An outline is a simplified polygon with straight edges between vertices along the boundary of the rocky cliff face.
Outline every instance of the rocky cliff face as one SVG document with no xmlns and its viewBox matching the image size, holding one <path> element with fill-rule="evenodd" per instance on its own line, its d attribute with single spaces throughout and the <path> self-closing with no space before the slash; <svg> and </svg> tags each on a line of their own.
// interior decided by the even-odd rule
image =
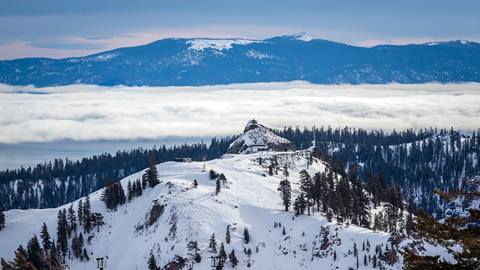
<svg viewBox="0 0 480 270">
<path fill-rule="evenodd" d="M 248 122 L 246 126 L 242 135 L 229 146 L 227 153 L 234 154 L 245 154 L 260 151 L 287 151 L 294 150 L 295 148 L 294 144 L 288 140 L 277 135 L 270 129 L 260 124 L 254 119 Z"/>
</svg>

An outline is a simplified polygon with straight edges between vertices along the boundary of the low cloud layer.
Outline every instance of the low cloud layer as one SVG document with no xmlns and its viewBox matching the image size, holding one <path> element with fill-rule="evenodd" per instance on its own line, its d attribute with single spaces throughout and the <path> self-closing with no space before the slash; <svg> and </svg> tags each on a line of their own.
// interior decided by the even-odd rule
<svg viewBox="0 0 480 270">
<path fill-rule="evenodd" d="M 480 128 L 480 84 L 439 85 L 435 84 L 418 85 L 348 86 L 322 86 L 299 82 L 286 83 L 268 83 L 199 87 L 104 87 L 87 85 L 41 88 L 0 85 L 0 143 L 42 142 L 66 139 L 81 140 L 157 138 L 167 136 L 208 136 L 235 134 L 241 133 L 247 120 L 254 118 L 267 125 L 278 128 L 291 125 L 308 126 L 346 126 L 369 128 L 396 129 L 452 126 L 457 129 L 474 130 Z"/>
</svg>

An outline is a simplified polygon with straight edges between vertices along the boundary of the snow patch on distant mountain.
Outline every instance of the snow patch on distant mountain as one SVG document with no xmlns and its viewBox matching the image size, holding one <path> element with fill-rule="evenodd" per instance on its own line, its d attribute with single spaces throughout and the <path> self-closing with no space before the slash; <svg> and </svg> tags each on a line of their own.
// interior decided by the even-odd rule
<svg viewBox="0 0 480 270">
<path fill-rule="evenodd" d="M 232 48 L 232 45 L 246 45 L 254 43 L 261 42 L 256 40 L 240 39 L 193 39 L 186 42 L 190 45 L 189 49 L 198 51 L 202 51 L 206 49 L 210 49 L 222 51 L 223 50 L 228 50 Z"/>
<path fill-rule="evenodd" d="M 118 54 L 120 53 L 104 53 L 106 54 L 101 54 L 96 57 L 97 60 L 100 61 L 107 61 L 115 58 L 120 55 Z"/>
<path fill-rule="evenodd" d="M 455 44 L 457 43 L 463 45 L 473 44 L 475 43 L 470 41 L 464 40 L 453 40 L 451 41 L 439 41 L 423 43 L 425 44 L 423 45 L 436 46 L 440 45 Z"/>
<path fill-rule="evenodd" d="M 250 58 L 259 59 L 269 59 L 273 58 L 273 56 L 269 54 L 263 53 L 252 49 L 252 50 L 247 51 L 246 56 Z"/>
<path fill-rule="evenodd" d="M 302 41 L 308 42 L 314 39 L 314 37 L 313 36 L 309 34 L 304 32 L 299 32 L 301 33 L 297 33 L 290 36 L 292 38 Z"/>
</svg>

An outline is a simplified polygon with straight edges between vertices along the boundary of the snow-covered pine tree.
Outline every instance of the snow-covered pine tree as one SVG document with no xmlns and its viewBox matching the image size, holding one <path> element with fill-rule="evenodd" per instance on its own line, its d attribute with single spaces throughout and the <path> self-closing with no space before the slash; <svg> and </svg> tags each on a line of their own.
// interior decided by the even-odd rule
<svg viewBox="0 0 480 270">
<path fill-rule="evenodd" d="M 196 241 L 189 241 L 187 244 L 187 248 L 188 252 L 191 257 L 196 263 L 200 263 L 201 261 L 201 257 L 199 253 L 198 253 L 200 249 L 198 247 L 198 242 Z"/>
<path fill-rule="evenodd" d="M 215 237 L 215 233 L 213 233 L 209 239 L 209 248 L 211 253 L 216 254 L 217 252 L 217 245 Z"/>
<path fill-rule="evenodd" d="M 218 173 L 216 172 L 212 169 L 210 169 L 209 173 L 209 177 L 211 180 L 215 180 L 218 176 Z"/>
<path fill-rule="evenodd" d="M 158 173 L 157 168 L 154 161 L 151 161 L 149 167 L 145 173 L 146 175 L 146 177 L 149 187 L 153 188 L 154 187 L 161 182 L 159 181 L 158 177 Z"/>
<path fill-rule="evenodd" d="M 148 261 L 148 270 L 157 270 L 159 269 L 156 262 L 155 258 L 152 252 L 150 252 L 150 255 Z"/>
<path fill-rule="evenodd" d="M 221 185 L 220 180 L 218 177 L 216 180 L 216 185 L 215 194 L 217 195 L 219 194 L 221 190 Z"/>
<path fill-rule="evenodd" d="M 226 244 L 230 244 L 231 240 L 230 229 L 230 225 L 227 225 L 226 230 L 226 234 L 225 241 L 226 239 Z"/>
<path fill-rule="evenodd" d="M 291 204 L 291 188 L 290 181 L 287 179 L 283 179 L 285 180 L 281 180 L 278 187 L 278 191 L 280 192 L 280 196 L 282 200 L 282 202 L 284 206 L 285 211 L 289 211 L 289 208 Z"/>
<path fill-rule="evenodd" d="M 248 244 L 250 241 L 250 234 L 248 228 L 244 228 L 243 234 L 243 238 L 245 239 L 243 239 L 245 244 Z"/>
<path fill-rule="evenodd" d="M 227 256 L 223 242 L 221 242 L 220 247 L 218 253 L 218 258 L 222 260 L 224 262 L 226 261 L 227 257 Z"/>
<path fill-rule="evenodd" d="M 235 254 L 235 250 L 233 248 L 232 251 L 229 253 L 228 258 L 229 256 L 229 260 L 233 268 L 235 268 L 238 264 L 238 260 Z"/>
</svg>

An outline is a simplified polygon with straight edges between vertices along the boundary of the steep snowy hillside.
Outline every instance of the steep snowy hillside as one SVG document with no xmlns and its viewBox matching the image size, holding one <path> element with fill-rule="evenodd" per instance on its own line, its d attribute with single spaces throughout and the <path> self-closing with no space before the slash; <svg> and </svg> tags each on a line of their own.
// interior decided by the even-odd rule
<svg viewBox="0 0 480 270">
<path fill-rule="evenodd" d="M 94 236 L 90 244 L 85 244 L 91 261 L 82 262 L 78 259 L 66 259 L 71 269 L 95 269 L 94 257 L 108 257 L 107 269 L 146 269 L 150 251 L 154 254 L 157 264 L 163 267 L 177 255 L 187 260 L 185 265 L 193 265 L 193 257 L 187 253 L 188 241 L 197 241 L 202 262 L 194 264 L 192 269 L 211 269 L 211 253 L 208 246 L 211 235 L 215 233 L 218 250 L 222 241 L 228 254 L 234 249 L 239 262 L 237 269 L 274 269 L 359 269 L 371 269 L 375 265 L 381 264 L 388 269 L 402 269 L 402 254 L 396 251 L 414 242 L 393 237 L 383 232 L 378 232 L 352 225 L 339 225 L 334 218 L 331 223 L 319 211 L 313 214 L 296 216 L 291 212 L 284 212 L 277 188 L 280 181 L 284 179 L 282 173 L 270 175 L 268 171 L 268 163 L 274 159 L 280 164 L 287 167 L 294 194 L 299 190 L 299 172 L 305 168 L 311 175 L 325 171 L 327 165 L 318 159 L 312 159 L 309 151 L 286 152 L 262 152 L 246 155 L 225 154 L 222 158 L 205 162 L 167 162 L 156 165 L 161 183 L 152 188 L 146 188 L 142 195 L 125 204 L 118 207 L 117 211 L 108 211 L 101 199 L 102 190 L 90 195 L 92 210 L 103 214 L 105 223 L 98 233 L 94 230 L 89 234 Z M 6 228 L 0 232 L 0 256 L 10 260 L 19 244 L 25 244 L 33 234 L 39 234 L 42 222 L 46 222 L 51 234 L 55 239 L 57 211 L 70 205 L 55 209 L 33 210 L 11 210 L 6 212 L 7 221 Z M 448 260 L 453 260 L 443 249 L 416 240 L 417 251 L 422 254 L 441 255 Z M 209 178 L 210 170 L 224 175 L 226 180 L 221 182 L 221 191 L 216 195 L 216 181 Z M 143 171 L 124 178 L 121 183 L 126 191 L 128 183 L 142 177 Z M 150 214 L 153 205 L 162 205 L 158 221 L 152 220 Z M 248 244 L 244 240 L 244 229 L 248 229 L 250 238 Z M 231 233 L 231 243 L 226 243 L 226 230 Z M 224 268 L 231 269 L 231 264 L 227 261 Z M 199 187 L 192 186 L 195 178 Z M 385 261 L 396 262 L 391 265 Z M 78 200 L 74 204 L 76 210 Z"/>
<path fill-rule="evenodd" d="M 205 85 L 256 82 L 280 82 L 300 80 L 324 84 L 356 84 L 367 83 L 376 84 L 395 83 L 455 82 L 480 81 L 480 44 L 474 42 L 456 41 L 406 45 L 400 46 L 384 45 L 368 48 L 349 45 L 315 38 L 305 33 L 274 37 L 263 40 L 229 39 L 210 39 L 202 38 L 188 39 L 172 38 L 160 40 L 141 46 L 117 49 L 83 57 L 60 59 L 30 58 L 0 61 L 0 82 L 8 84 L 46 86 L 75 84 L 124 85 L 136 86 L 141 85 L 159 86 L 184 85 Z"/>
</svg>

